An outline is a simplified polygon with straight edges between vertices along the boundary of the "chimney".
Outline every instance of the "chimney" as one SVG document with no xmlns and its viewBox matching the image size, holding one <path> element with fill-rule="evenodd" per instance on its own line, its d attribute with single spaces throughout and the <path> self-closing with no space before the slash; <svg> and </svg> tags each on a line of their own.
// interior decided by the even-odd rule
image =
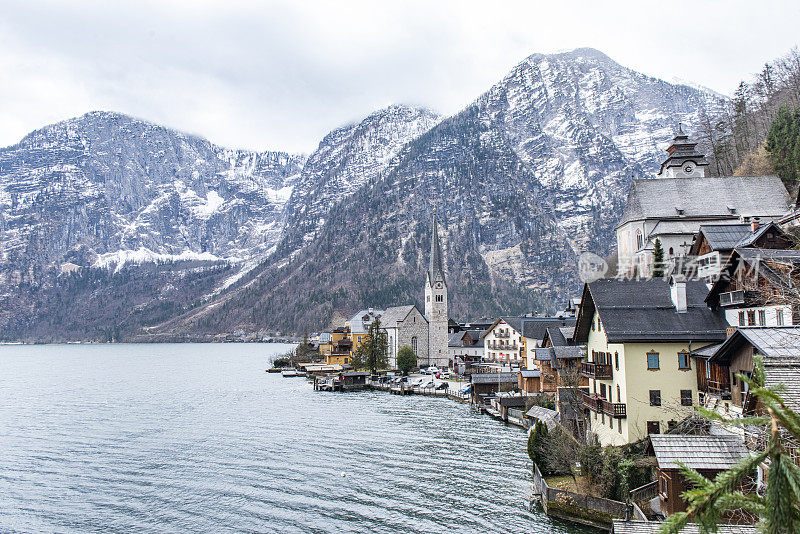
<svg viewBox="0 0 800 534">
<path fill-rule="evenodd" d="M 673 275 L 670 280 L 671 299 L 678 313 L 684 313 L 687 309 L 686 286 L 686 276 L 678 274 L 680 275 Z"/>
<path fill-rule="evenodd" d="M 754 233 L 758 230 L 760 225 L 758 217 L 754 217 L 751 223 L 751 231 Z"/>
</svg>

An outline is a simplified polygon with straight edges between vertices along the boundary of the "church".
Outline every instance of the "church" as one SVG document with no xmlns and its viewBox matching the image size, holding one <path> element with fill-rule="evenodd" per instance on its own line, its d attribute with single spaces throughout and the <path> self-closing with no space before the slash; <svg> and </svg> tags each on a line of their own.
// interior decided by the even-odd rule
<svg viewBox="0 0 800 534">
<path fill-rule="evenodd" d="M 704 155 L 697 148 L 698 144 L 687 135 L 679 124 L 678 132 L 667 149 L 667 156 L 655 178 L 634 180 L 630 187 L 622 217 L 616 229 L 619 276 L 648 277 L 653 269 L 653 252 L 658 238 L 664 252 L 664 260 L 668 263 L 679 261 L 686 256 L 701 225 L 710 224 L 737 224 L 778 220 L 790 210 L 790 198 L 780 178 L 774 175 L 760 176 L 708 176 L 708 163 Z"/>
<path fill-rule="evenodd" d="M 380 317 L 382 328 L 387 335 L 389 367 L 396 367 L 397 354 L 403 346 L 410 346 L 417 356 L 419 367 L 428 367 L 434 365 L 440 368 L 449 367 L 448 342 L 448 305 L 447 284 L 444 272 L 442 255 L 438 232 L 438 221 L 434 211 L 431 232 L 431 248 L 424 289 L 425 303 L 423 315 L 414 305 L 399 306 L 388 308 Z"/>
</svg>

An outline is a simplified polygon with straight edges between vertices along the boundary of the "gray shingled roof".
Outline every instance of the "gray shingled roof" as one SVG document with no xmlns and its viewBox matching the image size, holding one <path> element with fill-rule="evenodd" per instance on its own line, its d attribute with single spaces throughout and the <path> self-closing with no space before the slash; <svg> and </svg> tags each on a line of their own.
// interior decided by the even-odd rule
<svg viewBox="0 0 800 534">
<path fill-rule="evenodd" d="M 660 521 L 642 521 L 614 519 L 612 527 L 612 534 L 660 534 L 662 528 L 664 523 Z M 752 525 L 717 525 L 717 534 L 758 534 L 757 528 Z M 700 531 L 696 524 L 691 523 L 681 530 L 681 534 L 699 534 Z"/>
<path fill-rule="evenodd" d="M 676 213 L 676 208 L 683 209 L 683 217 L 706 217 L 737 218 L 741 215 L 759 216 L 767 218 L 780 217 L 790 209 L 790 197 L 779 177 L 774 175 L 767 176 L 741 177 L 663 178 L 634 180 L 629 191 L 624 212 L 619 224 L 647 218 L 681 218 Z M 734 208 L 733 214 L 729 207 Z"/>
<path fill-rule="evenodd" d="M 536 378 L 540 377 L 540 370 L 536 369 L 523 369 L 519 371 L 521 372 L 520 373 L 523 378 Z"/>
<path fill-rule="evenodd" d="M 548 328 L 567 326 L 573 326 L 576 318 L 530 317 L 521 318 L 523 336 L 530 339 L 542 340 Z"/>
<path fill-rule="evenodd" d="M 586 285 L 575 334 L 575 343 L 585 343 L 590 329 L 593 313 L 597 308 L 608 341 L 613 343 L 643 341 L 723 341 L 726 336 L 727 323 L 722 313 L 711 311 L 704 302 L 708 289 L 702 281 L 692 280 L 686 282 L 687 311 L 681 313 L 677 312 L 671 299 L 669 281 L 665 279 L 655 278 L 638 280 L 601 279 Z"/>
<path fill-rule="evenodd" d="M 710 225 L 701 225 L 699 231 L 703 234 L 711 249 L 715 251 L 724 250 L 732 250 L 744 239 L 752 235 L 751 225 L 747 224 L 714 224 Z"/>
<path fill-rule="evenodd" d="M 761 225 L 756 232 L 751 232 L 740 241 L 737 245 L 739 247 L 747 247 L 751 245 L 763 235 L 769 231 L 778 233 L 779 234 L 785 234 L 781 228 L 773 222 L 772 221 Z"/>
<path fill-rule="evenodd" d="M 762 354 L 770 359 L 775 358 L 785 363 L 789 363 L 787 360 L 791 359 L 794 363 L 800 364 L 800 326 L 787 326 L 783 327 L 750 327 L 738 329 L 738 332 L 750 341 L 758 350 Z"/>
<path fill-rule="evenodd" d="M 539 406 L 532 406 L 525 414 L 526 416 L 543 422 L 548 428 L 550 430 L 554 429 L 558 424 L 558 415 L 556 411 Z"/>
<path fill-rule="evenodd" d="M 741 438 L 735 435 L 695 435 L 665 434 L 663 435 L 651 435 L 650 439 L 659 468 L 664 469 L 680 469 L 679 462 L 688 467 L 701 470 L 727 470 L 748 455 L 748 451 Z"/>
<path fill-rule="evenodd" d="M 471 374 L 471 383 L 476 384 L 498 383 L 498 381 L 502 383 L 518 383 L 518 378 L 517 373 L 483 373 L 479 374 Z"/>
<path fill-rule="evenodd" d="M 365 326 L 363 319 L 364 316 L 370 315 L 370 324 L 373 322 L 375 317 L 381 318 L 384 310 L 373 309 L 372 315 L 369 313 L 369 309 L 364 309 L 356 313 L 348 320 L 350 324 L 350 329 L 352 333 L 366 333 L 368 330 L 368 326 Z"/>
<path fill-rule="evenodd" d="M 784 389 L 780 394 L 788 406 L 796 411 L 800 411 L 800 364 L 796 363 L 781 363 L 765 362 L 766 386 L 773 386 L 782 385 Z"/>
<path fill-rule="evenodd" d="M 387 308 L 380 317 L 381 325 L 385 328 L 396 327 L 399 322 L 402 322 L 415 307 L 415 305 L 406 305 L 404 306 L 399 306 Z"/>
<path fill-rule="evenodd" d="M 552 346 L 567 346 L 568 344 L 566 338 L 563 333 L 560 327 L 550 327 L 546 329 L 548 340 Z"/>
</svg>

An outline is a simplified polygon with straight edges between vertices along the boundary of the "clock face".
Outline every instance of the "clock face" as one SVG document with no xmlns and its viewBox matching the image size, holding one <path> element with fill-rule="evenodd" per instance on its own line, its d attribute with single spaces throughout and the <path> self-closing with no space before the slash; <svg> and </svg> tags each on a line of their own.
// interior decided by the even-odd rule
<svg viewBox="0 0 800 534">
<path fill-rule="evenodd" d="M 442 284 L 439 282 L 436 283 L 436 288 L 439 289 L 443 288 L 442 287 Z"/>
<path fill-rule="evenodd" d="M 686 164 L 684 167 L 684 171 L 686 174 L 690 174 L 693 170 L 693 166 L 690 164 Z"/>
</svg>

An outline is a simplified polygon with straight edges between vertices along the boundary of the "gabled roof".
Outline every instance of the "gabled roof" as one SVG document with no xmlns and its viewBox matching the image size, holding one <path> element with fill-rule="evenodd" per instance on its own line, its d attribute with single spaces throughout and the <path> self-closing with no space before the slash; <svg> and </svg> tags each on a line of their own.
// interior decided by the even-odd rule
<svg viewBox="0 0 800 534">
<path fill-rule="evenodd" d="M 730 280 L 734 279 L 742 261 L 749 267 L 748 271 L 756 273 L 766 281 L 776 287 L 786 288 L 788 284 L 786 278 L 767 264 L 771 262 L 797 266 L 800 262 L 800 250 L 790 249 L 791 250 L 773 249 L 751 248 L 744 247 L 742 248 L 735 248 L 726 262 L 722 267 L 719 276 L 705 298 L 706 302 L 713 307 L 718 305 L 719 296 L 730 284 Z"/>
<path fill-rule="evenodd" d="M 563 332 L 561 327 L 548 327 L 546 331 L 545 335 L 543 339 L 543 343 L 546 344 L 549 342 L 551 346 L 566 346 L 569 344 Z"/>
<path fill-rule="evenodd" d="M 728 324 L 721 313 L 713 312 L 707 307 L 704 301 L 707 291 L 705 284 L 697 280 L 686 281 L 687 311 L 678 313 L 671 299 L 671 291 L 667 278 L 639 279 L 600 279 L 585 285 L 581 306 L 575 331 L 575 344 L 581 344 L 587 341 L 596 309 L 599 314 L 603 329 L 610 343 L 656 341 L 674 341 L 678 342 L 699 341 L 721 341 L 725 339 Z"/>
<path fill-rule="evenodd" d="M 747 236 L 743 237 L 736 247 L 749 247 L 759 240 L 762 236 L 768 232 L 773 232 L 780 235 L 787 236 L 786 232 L 779 226 L 770 220 L 768 223 L 760 225 L 758 229 L 754 232 L 750 232 Z"/>
<path fill-rule="evenodd" d="M 574 326 L 576 321 L 574 317 L 557 318 L 549 317 L 521 317 L 522 336 L 530 339 L 543 340 L 548 329 L 566 326 Z"/>
<path fill-rule="evenodd" d="M 536 369 L 524 369 L 520 370 L 520 375 L 524 378 L 536 378 L 540 377 L 540 370 Z"/>
<path fill-rule="evenodd" d="M 649 436 L 659 469 L 680 469 L 679 462 L 693 469 L 725 470 L 730 468 L 748 455 L 748 451 L 741 438 L 736 435 L 691 435 L 671 434 L 655 435 Z"/>
<path fill-rule="evenodd" d="M 705 224 L 700 226 L 699 233 L 703 235 L 710 248 L 714 251 L 726 251 L 733 250 L 738 243 L 744 239 L 752 235 L 751 224 Z"/>
<path fill-rule="evenodd" d="M 623 214 L 618 226 L 633 220 L 682 218 L 737 219 L 741 215 L 756 216 L 766 218 L 780 218 L 790 209 L 790 197 L 779 177 L 775 175 L 767 176 L 735 177 L 663 178 L 634 180 L 631 185 Z M 677 215 L 676 208 L 683 210 L 683 215 Z"/>
<path fill-rule="evenodd" d="M 406 305 L 404 306 L 400 306 L 387 308 L 380 318 L 382 327 L 389 328 L 397 327 L 398 323 L 404 321 L 416 306 L 414 305 Z"/>
<path fill-rule="evenodd" d="M 471 374 L 471 383 L 476 384 L 499 383 L 517 383 L 518 381 L 517 373 L 489 373 Z"/>
<path fill-rule="evenodd" d="M 352 316 L 348 321 L 351 333 L 358 334 L 362 334 L 368 332 L 368 324 L 371 324 L 375 318 L 381 318 L 384 310 L 371 309 L 363 309 Z M 364 317 L 369 317 L 369 319 L 365 325 Z"/>
</svg>

